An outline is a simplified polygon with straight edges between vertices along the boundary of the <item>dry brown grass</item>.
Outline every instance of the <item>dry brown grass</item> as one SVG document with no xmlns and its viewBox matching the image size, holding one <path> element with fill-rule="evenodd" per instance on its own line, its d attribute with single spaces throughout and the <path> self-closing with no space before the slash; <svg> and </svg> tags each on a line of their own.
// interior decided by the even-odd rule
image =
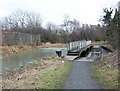
<svg viewBox="0 0 120 91">
<path fill-rule="evenodd" d="M 51 57 L 47 59 L 41 59 L 40 63 L 36 64 L 25 69 L 18 69 L 17 71 L 13 72 L 9 72 L 5 74 L 2 74 L 3 80 L 2 78 L 2 82 L 0 78 L 0 86 L 2 83 L 2 87 L 5 88 L 27 88 L 25 89 L 36 88 L 38 84 L 39 83 L 37 83 L 33 80 L 36 79 L 43 73 L 50 70 L 55 70 L 59 68 L 60 65 L 61 67 L 62 63 L 62 59 L 57 57 Z M 28 46 L 21 46 L 17 45 L 19 46 L 2 46 L 2 51 L 0 51 L 0 53 L 5 54 L 11 54 L 21 52 L 25 50 L 30 50 L 34 47 Z M 65 44 L 44 44 L 46 45 L 36 46 L 41 48 L 56 47 L 65 47 Z M 1 73 L 0 75 L 1 77 Z"/>
<path fill-rule="evenodd" d="M 103 87 L 103 88 L 108 89 L 118 89 L 118 83 L 119 85 L 118 80 L 118 51 L 116 51 L 112 53 L 107 55 L 103 56 L 101 60 L 98 60 L 94 62 L 92 66 L 93 72 L 93 77 L 97 79 Z"/>
<path fill-rule="evenodd" d="M 39 83 L 40 84 L 39 82 L 38 84 L 38 80 L 41 76 L 41 75 L 50 71 L 54 71 L 53 72 L 64 67 L 64 64 L 62 63 L 62 59 L 58 57 L 56 57 L 52 56 L 54 57 L 50 57 L 47 59 L 41 59 L 40 63 L 32 65 L 26 68 L 24 68 L 21 70 L 13 72 L 9 72 L 5 74 L 2 74 L 2 83 L 0 83 L 4 89 L 19 89 L 17 88 L 22 89 L 34 89 L 40 87 Z M 60 72 L 62 73 L 61 70 Z M 58 80 L 60 80 L 59 78 Z"/>
<path fill-rule="evenodd" d="M 53 44 L 49 43 L 45 43 L 39 46 L 36 46 L 34 47 L 26 45 L 22 46 L 18 45 L 10 46 L 2 46 L 2 50 L 0 50 L 0 53 L 3 54 L 11 54 L 21 52 L 25 50 L 29 50 L 36 47 L 39 48 L 48 48 L 61 47 L 66 47 L 66 44 L 59 44 L 61 43 Z"/>
</svg>

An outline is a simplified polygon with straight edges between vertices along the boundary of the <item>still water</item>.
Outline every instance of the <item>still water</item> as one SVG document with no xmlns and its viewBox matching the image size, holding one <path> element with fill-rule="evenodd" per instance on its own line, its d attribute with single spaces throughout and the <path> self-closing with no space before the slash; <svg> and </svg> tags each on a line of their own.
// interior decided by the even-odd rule
<svg viewBox="0 0 120 91">
<path fill-rule="evenodd" d="M 32 63 L 36 63 L 41 60 L 38 59 L 42 58 L 46 58 L 51 56 L 55 56 L 55 55 L 57 56 L 55 51 L 58 50 L 62 50 L 62 55 L 65 55 L 67 52 L 67 48 L 35 48 L 35 49 L 24 51 L 16 54 L 6 55 L 0 56 L 0 63 L 1 61 L 0 66 L 0 73 L 3 72 L 9 71 L 14 69 L 19 68 L 22 66 L 25 66 L 23 67 L 30 65 Z M 2 67 L 2 71 L 1 69 Z"/>
</svg>

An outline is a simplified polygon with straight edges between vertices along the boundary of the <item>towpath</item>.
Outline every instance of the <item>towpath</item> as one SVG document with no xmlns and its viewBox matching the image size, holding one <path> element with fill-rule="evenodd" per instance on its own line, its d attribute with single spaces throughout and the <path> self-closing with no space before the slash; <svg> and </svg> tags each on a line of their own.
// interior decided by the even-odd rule
<svg viewBox="0 0 120 91">
<path fill-rule="evenodd" d="M 84 57 L 84 58 L 77 60 L 74 61 L 73 63 L 74 63 L 70 73 L 69 74 L 69 75 L 65 82 L 64 89 L 101 89 L 101 87 L 97 81 L 92 78 L 91 68 L 90 65 L 90 61 L 94 61 L 93 60 L 88 58 L 89 57 Z"/>
</svg>

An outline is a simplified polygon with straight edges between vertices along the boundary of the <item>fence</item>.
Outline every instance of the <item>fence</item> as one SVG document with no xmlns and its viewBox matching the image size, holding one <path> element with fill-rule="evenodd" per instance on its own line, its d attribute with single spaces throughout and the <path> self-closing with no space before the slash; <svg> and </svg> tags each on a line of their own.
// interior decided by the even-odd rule
<svg viewBox="0 0 120 91">
<path fill-rule="evenodd" d="M 79 50 L 82 48 L 91 44 L 91 40 L 87 41 L 85 40 L 80 41 L 70 42 L 67 44 L 67 50 L 69 51 L 77 48 Z"/>
<path fill-rule="evenodd" d="M 11 32 L 2 32 L 2 45 L 26 45 L 35 44 L 39 45 L 41 42 L 41 38 L 40 34 L 34 34 L 34 35 L 29 33 L 25 33 Z"/>
</svg>

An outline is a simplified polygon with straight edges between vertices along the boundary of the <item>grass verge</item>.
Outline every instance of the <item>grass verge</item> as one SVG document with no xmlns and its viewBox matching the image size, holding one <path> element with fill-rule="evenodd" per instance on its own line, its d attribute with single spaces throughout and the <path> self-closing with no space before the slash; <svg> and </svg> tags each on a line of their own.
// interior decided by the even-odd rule
<svg viewBox="0 0 120 91">
<path fill-rule="evenodd" d="M 72 66 L 72 62 L 65 60 L 64 63 L 55 70 L 49 71 L 44 73 L 38 78 L 39 88 L 40 89 L 62 89 L 64 85 L 65 80 L 69 73 Z"/>
<path fill-rule="evenodd" d="M 113 68 L 109 68 L 105 66 L 103 67 L 98 66 L 97 63 L 98 62 L 93 62 L 91 67 L 93 72 L 93 78 L 94 78 L 99 81 L 99 82 L 103 88 L 104 89 L 118 89 L 118 69 Z"/>
</svg>

